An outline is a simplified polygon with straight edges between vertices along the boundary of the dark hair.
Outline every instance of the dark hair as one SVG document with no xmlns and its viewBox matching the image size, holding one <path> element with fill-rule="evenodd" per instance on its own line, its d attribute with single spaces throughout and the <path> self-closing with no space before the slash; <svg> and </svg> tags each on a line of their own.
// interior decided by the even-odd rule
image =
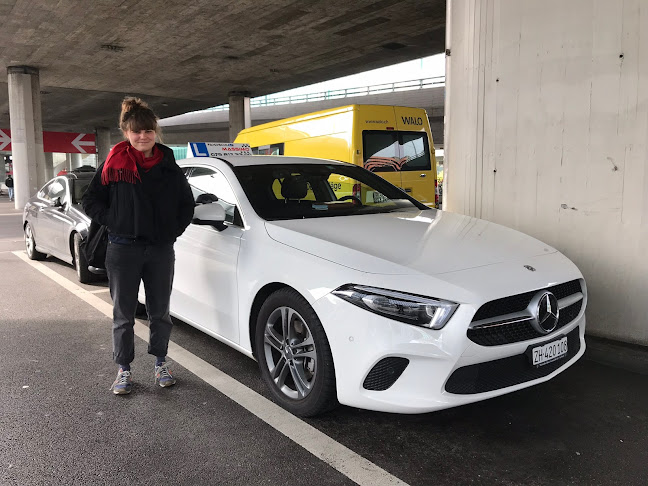
<svg viewBox="0 0 648 486">
<path fill-rule="evenodd" d="M 147 103 L 140 99 L 135 97 L 126 97 L 122 102 L 122 107 L 119 122 L 120 129 L 124 132 L 128 130 L 137 132 L 143 130 L 155 130 L 159 138 L 161 134 L 159 126 L 157 122 L 157 117 L 149 107 Z"/>
</svg>

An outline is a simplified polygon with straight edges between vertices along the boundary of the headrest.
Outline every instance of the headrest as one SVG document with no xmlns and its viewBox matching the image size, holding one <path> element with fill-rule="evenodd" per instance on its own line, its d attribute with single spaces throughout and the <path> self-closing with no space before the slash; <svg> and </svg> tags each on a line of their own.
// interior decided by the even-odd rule
<svg viewBox="0 0 648 486">
<path fill-rule="evenodd" d="M 307 181 L 300 176 L 289 176 L 284 179 L 281 188 L 281 194 L 284 199 L 303 199 L 307 194 L 308 190 Z"/>
<path fill-rule="evenodd" d="M 209 193 L 204 193 L 199 195 L 196 199 L 196 204 L 206 204 L 218 201 L 218 197 L 213 194 Z"/>
</svg>

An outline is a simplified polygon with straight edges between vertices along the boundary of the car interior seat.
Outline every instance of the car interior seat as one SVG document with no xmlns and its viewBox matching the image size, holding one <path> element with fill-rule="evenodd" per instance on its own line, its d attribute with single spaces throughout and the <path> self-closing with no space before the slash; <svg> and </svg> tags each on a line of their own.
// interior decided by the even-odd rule
<svg viewBox="0 0 648 486">
<path fill-rule="evenodd" d="M 288 201 L 294 202 L 298 202 L 306 196 L 308 192 L 308 187 L 307 182 L 302 176 L 291 176 L 284 177 L 281 187 L 281 194 L 287 204 Z"/>
</svg>

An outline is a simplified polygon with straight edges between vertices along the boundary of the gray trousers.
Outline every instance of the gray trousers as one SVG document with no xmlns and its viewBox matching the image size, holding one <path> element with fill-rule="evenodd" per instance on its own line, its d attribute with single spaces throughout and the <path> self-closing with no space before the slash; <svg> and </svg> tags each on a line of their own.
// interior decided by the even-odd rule
<svg viewBox="0 0 648 486">
<path fill-rule="evenodd" d="M 146 307 L 149 320 L 150 334 L 148 353 L 158 357 L 166 357 L 172 326 L 172 322 L 169 311 L 171 291 L 174 273 L 175 254 L 172 243 L 163 245 L 121 244 L 109 242 L 106 255 L 106 268 L 108 276 L 111 297 L 113 301 L 113 358 L 116 363 L 123 365 L 130 364 L 134 359 L 134 321 L 138 302 L 137 298 L 140 281 L 143 281 L 146 295 Z"/>
</svg>

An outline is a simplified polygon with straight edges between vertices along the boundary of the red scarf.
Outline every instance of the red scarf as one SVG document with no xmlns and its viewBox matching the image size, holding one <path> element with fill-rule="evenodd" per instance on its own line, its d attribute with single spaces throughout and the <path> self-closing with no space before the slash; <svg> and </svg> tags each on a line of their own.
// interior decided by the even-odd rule
<svg viewBox="0 0 648 486">
<path fill-rule="evenodd" d="M 146 171 L 150 170 L 154 166 L 162 160 L 164 154 L 155 145 L 153 148 L 153 153 L 151 157 L 146 158 L 143 152 L 139 151 L 132 147 L 128 141 L 122 141 L 114 146 L 111 150 L 104 165 L 101 178 L 103 185 L 107 185 L 111 182 L 117 182 L 122 181 L 134 184 L 141 179 L 138 170 L 138 165 Z"/>
</svg>

